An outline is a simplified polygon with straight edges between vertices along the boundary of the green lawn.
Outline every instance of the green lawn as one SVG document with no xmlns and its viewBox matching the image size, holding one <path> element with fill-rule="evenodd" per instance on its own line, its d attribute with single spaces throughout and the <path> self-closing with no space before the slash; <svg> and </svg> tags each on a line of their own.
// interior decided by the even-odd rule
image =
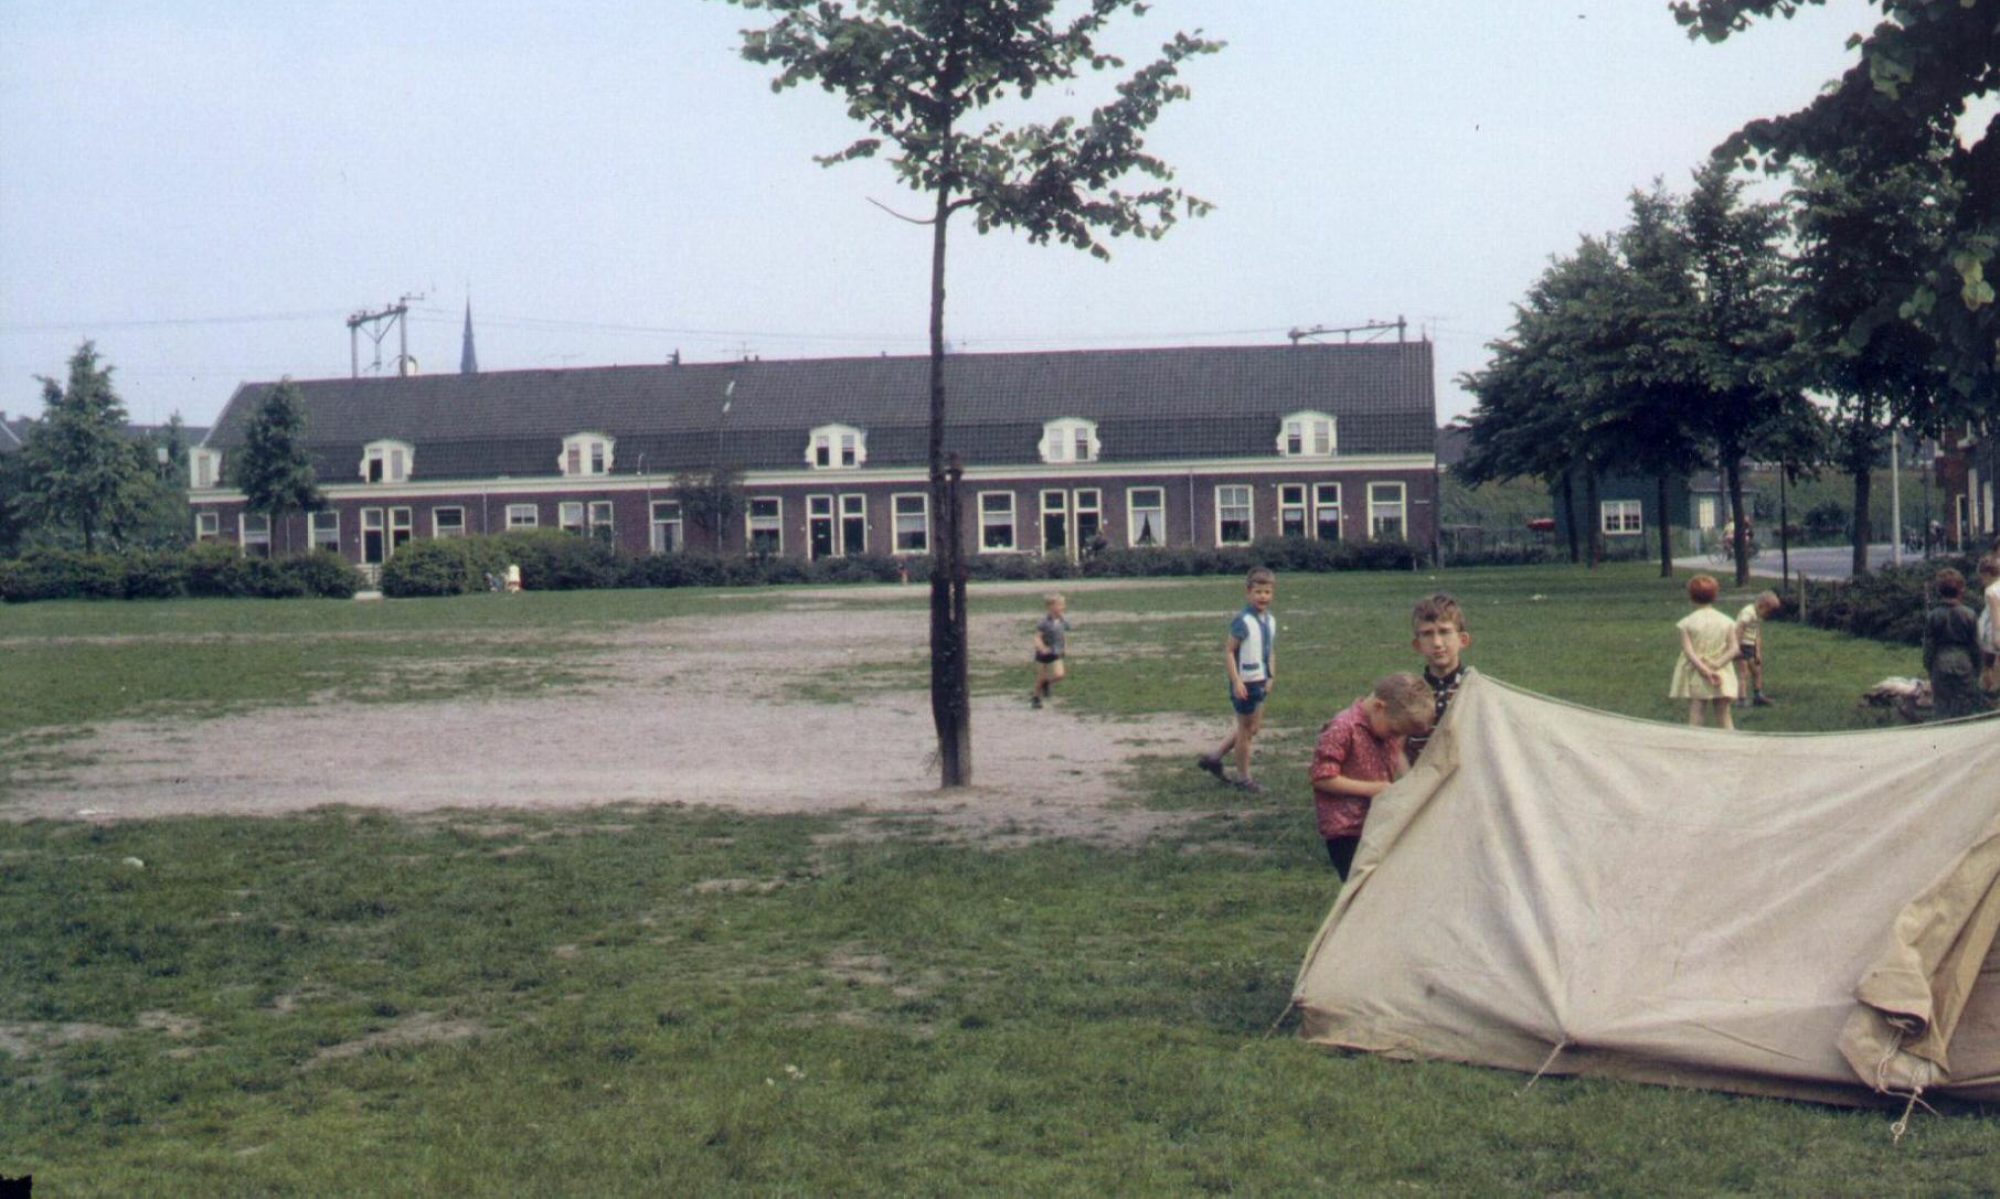
<svg viewBox="0 0 2000 1199">
<path fill-rule="evenodd" d="M 1304 736 L 1384 671 L 1409 667 L 1408 604 L 1441 582 L 1467 601 L 1482 670 L 1563 698 L 1661 720 L 1682 591 L 1640 567 L 1283 579 L 1281 677 L 1266 776 L 1289 782 L 1248 805 L 1166 757 L 1140 766 L 1142 803 L 1209 814 L 1174 835 L 1130 851 L 1049 843 L 1004 850 L 944 842 L 919 818 L 853 837 L 844 818 L 768 818 L 675 809 L 443 814 L 412 820 L 334 812 L 287 820 L 181 819 L 103 827 L 43 822 L 0 826 L 0 1174 L 34 1173 L 47 1194 L 948 1194 L 1260 1193 L 1992 1195 L 2000 1184 L 2000 1131 L 1976 1112 L 1921 1118 L 1899 1146 L 1884 1114 L 1626 1085 L 1330 1055 L 1269 1030 L 1334 890 L 1303 802 Z M 138 711 L 198 715 L 325 694 L 407 699 L 484 686 L 475 673 L 412 695 L 380 694 L 407 652 L 509 660 L 549 689 L 590 680 L 593 636 L 630 622 L 785 602 L 776 594 L 622 593 L 378 604 L 212 603 L 0 609 L 0 668 L 8 681 L 0 754 L 61 736 L 68 725 Z M 1227 579 L 1072 594 L 1074 670 L 1063 701 L 1083 711 L 1188 713 L 1222 722 L 1219 635 L 1241 587 Z M 1783 625 L 1770 634 L 1780 708 L 1749 714 L 1751 728 L 1803 732 L 1868 723 L 1854 696 L 1881 675 L 1915 672 L 1914 653 Z M 974 612 L 1018 614 L 1025 634 L 1035 594 L 974 595 Z M 981 672 L 980 689 L 1021 691 L 1026 669 Z"/>
</svg>

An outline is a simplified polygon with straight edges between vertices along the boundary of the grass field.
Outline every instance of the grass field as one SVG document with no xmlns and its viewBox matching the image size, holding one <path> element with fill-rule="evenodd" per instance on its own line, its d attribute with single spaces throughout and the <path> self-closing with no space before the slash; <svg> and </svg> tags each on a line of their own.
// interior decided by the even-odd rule
<svg viewBox="0 0 2000 1199">
<path fill-rule="evenodd" d="M 1467 601 L 1479 667 L 1511 682 L 1590 705 L 1662 720 L 1682 591 L 1639 567 L 1283 580 L 1280 684 L 1265 775 L 1284 784 L 1246 806 L 1172 757 L 1139 764 L 1139 803 L 1201 814 L 1177 833 L 1129 850 L 1046 842 L 1006 849 L 945 841 L 919 817 L 860 836 L 850 819 L 622 807 L 573 813 L 443 813 L 407 819 L 330 810 L 299 819 L 0 824 L 0 1176 L 33 1172 L 47 1194 L 1390 1193 L 1993 1195 L 2000 1186 L 2000 1129 L 1976 1112 L 1921 1119 L 1898 1145 L 1883 1114 L 1625 1085 L 1335 1056 L 1266 1032 L 1283 1009 L 1300 956 L 1335 894 L 1304 803 L 1305 733 L 1386 670 L 1409 668 L 1407 606 L 1441 584 Z M 477 669 L 429 685 L 410 659 L 506 663 L 512 685 L 558 690 L 590 680 L 592 633 L 625 624 L 786 603 L 773 594 L 605 593 L 377 604 L 239 603 L 38 606 L 0 610 L 0 753 L 57 752 L 75 725 L 134 713 L 203 715 L 327 696 L 407 703 L 497 685 Z M 1241 592 L 1227 579 L 1074 595 L 1074 710 L 1221 716 L 1219 623 Z M 1868 724 L 1854 697 L 1883 674 L 1916 673 L 1912 652 L 1784 625 L 1770 633 L 1777 708 L 1748 714 L 1752 729 L 1801 732 Z M 1033 594 L 974 594 L 974 611 L 1035 612 Z M 979 690 L 1019 691 L 1024 672 L 981 671 Z M 873 592 L 842 604 L 921 603 L 918 595 Z M 922 686 L 914 670 L 864 684 Z"/>
</svg>

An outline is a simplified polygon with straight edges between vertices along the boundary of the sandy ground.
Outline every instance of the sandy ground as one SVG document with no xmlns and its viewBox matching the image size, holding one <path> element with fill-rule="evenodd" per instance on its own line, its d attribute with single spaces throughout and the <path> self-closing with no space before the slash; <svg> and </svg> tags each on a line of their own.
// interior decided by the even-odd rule
<svg viewBox="0 0 2000 1199">
<path fill-rule="evenodd" d="M 518 699 L 398 704 L 331 702 L 209 719 L 127 721 L 104 724 L 64 747 L 67 763 L 46 773 L 17 772 L 7 816 L 110 820 L 185 814 L 281 815 L 333 804 L 407 812 L 452 808 L 557 809 L 620 803 L 709 805 L 765 814 L 857 809 L 876 814 L 919 814 L 981 838 L 1069 837 L 1130 843 L 1187 817 L 1137 808 L 1125 794 L 1131 760 L 1140 754 L 1192 754 L 1218 737 L 1222 724 L 1177 718 L 1124 721 L 1080 716 L 1060 704 L 1038 712 L 1027 707 L 1028 668 L 1021 664 L 1022 694 L 974 701 L 974 788 L 939 791 L 927 694 L 889 686 L 874 667 L 923 663 L 928 617 L 921 609 L 839 607 L 807 594 L 782 611 L 728 620 L 670 619 L 621 630 L 583 662 L 591 682 Z M 1009 663 L 1024 656 L 1029 622 L 1015 617 L 974 620 L 973 641 L 978 658 Z M 1074 665 L 1091 670 L 1086 641 Z M 853 696 L 846 702 L 812 702 L 835 693 Z"/>
</svg>

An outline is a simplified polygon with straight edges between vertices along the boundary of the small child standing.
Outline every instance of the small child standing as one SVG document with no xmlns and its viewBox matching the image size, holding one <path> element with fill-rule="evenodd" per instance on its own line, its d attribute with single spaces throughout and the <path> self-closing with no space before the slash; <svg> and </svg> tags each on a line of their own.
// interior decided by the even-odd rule
<svg viewBox="0 0 2000 1199">
<path fill-rule="evenodd" d="M 1981 589 L 1981 601 L 1978 606 L 1977 628 L 1983 659 L 1980 686 L 1989 693 L 2000 689 L 2000 549 L 1986 554 L 1980 559 L 1978 573 Z"/>
<path fill-rule="evenodd" d="M 1406 747 L 1409 762 L 1414 764 L 1429 741 L 1431 731 L 1443 719 L 1449 703 L 1469 669 L 1462 661 L 1462 654 L 1472 641 L 1461 607 L 1452 596 L 1439 592 L 1419 601 L 1412 612 L 1413 636 L 1412 647 L 1426 661 L 1422 677 L 1434 696 L 1434 711 L 1430 729 L 1409 736 Z"/>
<path fill-rule="evenodd" d="M 1719 728 L 1733 730 L 1731 705 L 1737 694 L 1736 676 L 1731 664 L 1738 652 L 1736 623 L 1712 607 L 1721 590 L 1714 577 L 1704 574 L 1690 579 L 1687 592 L 1696 609 L 1677 623 L 1682 654 L 1677 658 L 1670 688 L 1670 698 L 1688 700 L 1688 724 L 1697 727 L 1704 725 L 1704 708 L 1714 710 Z"/>
<path fill-rule="evenodd" d="M 1977 618 L 1961 601 L 1966 581 L 1958 570 L 1948 568 L 1938 571 L 1933 583 L 1939 603 L 1927 613 L 1923 643 L 1923 663 L 1931 681 L 1934 720 L 1980 714 L 1990 709 L 1977 681 L 1978 664 L 1981 660 Z"/>
<path fill-rule="evenodd" d="M 1275 573 L 1261 566 L 1246 575 L 1246 603 L 1242 611 L 1232 620 L 1225 644 L 1225 662 L 1235 723 L 1214 753 L 1198 756 L 1196 766 L 1225 782 L 1223 760 L 1233 752 L 1237 766 L 1236 786 L 1247 792 L 1261 795 L 1265 789 L 1251 775 L 1251 756 L 1254 739 L 1261 728 L 1263 707 L 1275 678 L 1275 653 L 1276 622 L 1270 611 L 1275 592 Z"/>
<path fill-rule="evenodd" d="M 1045 595 L 1045 615 L 1035 626 L 1033 658 L 1036 665 L 1036 681 L 1031 697 L 1031 708 L 1040 709 L 1046 700 L 1052 698 L 1052 686 L 1066 676 L 1065 658 L 1067 633 L 1072 628 L 1066 617 L 1066 598 L 1058 592 Z"/>
<path fill-rule="evenodd" d="M 1397 673 L 1379 680 L 1370 691 L 1323 727 L 1316 746 L 1310 773 L 1318 827 L 1333 866 L 1344 883 L 1350 870 L 1373 798 L 1409 771 L 1405 740 L 1414 735 L 1426 735 L 1433 726 L 1434 690 L 1415 674 Z"/>
<path fill-rule="evenodd" d="M 1763 692 L 1764 659 L 1760 649 L 1762 623 L 1782 610 L 1782 599 L 1773 591 L 1766 590 L 1741 609 L 1736 618 L 1736 630 L 1739 646 L 1738 668 L 1740 676 L 1737 702 L 1760 707 L 1773 706 L 1775 702 Z"/>
</svg>

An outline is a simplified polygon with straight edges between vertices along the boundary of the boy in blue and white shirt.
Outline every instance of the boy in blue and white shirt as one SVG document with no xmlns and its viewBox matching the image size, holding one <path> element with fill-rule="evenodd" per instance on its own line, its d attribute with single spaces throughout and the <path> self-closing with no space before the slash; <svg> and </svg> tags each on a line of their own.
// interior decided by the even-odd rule
<svg viewBox="0 0 2000 1199">
<path fill-rule="evenodd" d="M 1214 753 L 1198 756 L 1197 767 L 1226 782 L 1223 760 L 1233 752 L 1237 767 L 1236 787 L 1260 795 L 1264 789 L 1251 775 L 1251 756 L 1254 739 L 1261 728 L 1263 706 L 1274 683 L 1276 622 L 1270 611 L 1275 592 L 1275 573 L 1260 566 L 1246 576 L 1246 606 L 1231 622 L 1225 649 L 1225 664 L 1230 683 L 1230 696 L 1236 723 Z"/>
</svg>

